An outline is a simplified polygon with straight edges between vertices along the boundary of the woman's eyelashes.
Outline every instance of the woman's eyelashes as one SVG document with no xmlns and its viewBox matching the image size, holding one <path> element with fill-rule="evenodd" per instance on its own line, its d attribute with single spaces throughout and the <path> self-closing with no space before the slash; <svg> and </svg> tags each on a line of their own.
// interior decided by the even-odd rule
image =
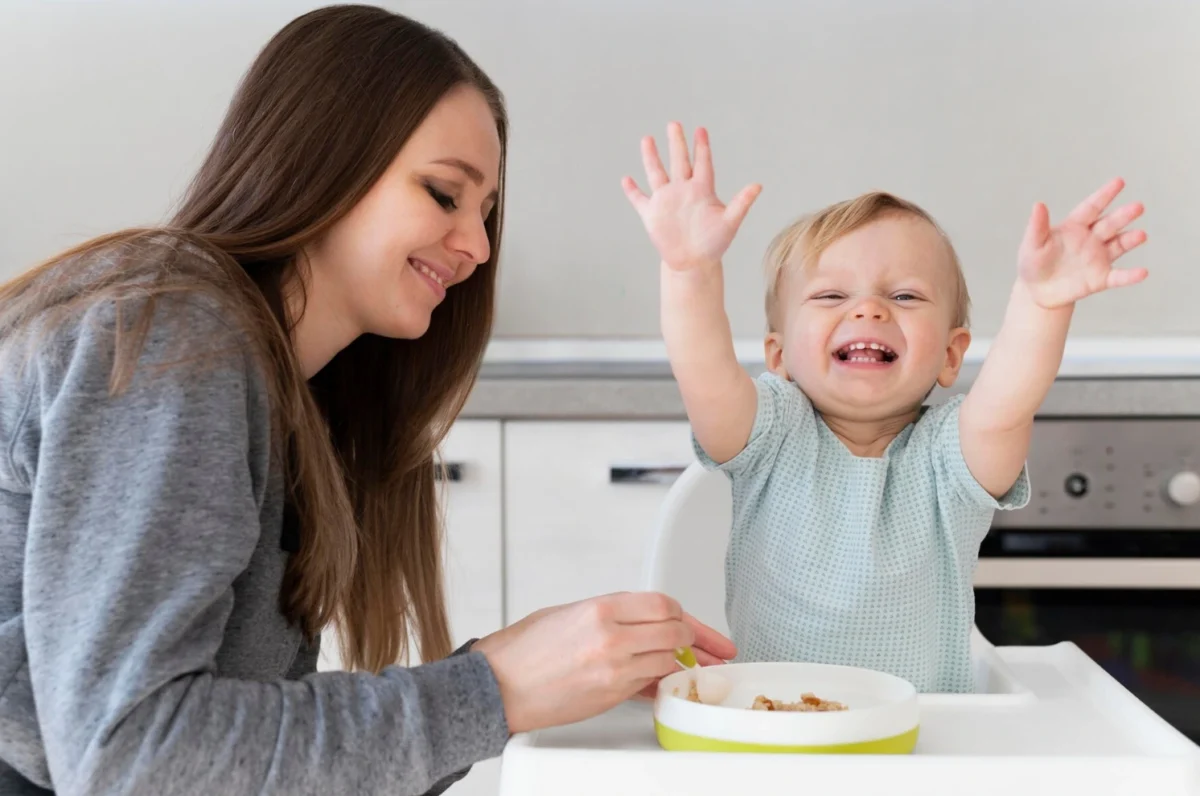
<svg viewBox="0 0 1200 796">
<path fill-rule="evenodd" d="M 437 188 L 430 183 L 426 183 L 425 187 L 430 196 L 446 211 L 453 211 L 457 209 L 456 201 L 453 197 Z"/>
</svg>

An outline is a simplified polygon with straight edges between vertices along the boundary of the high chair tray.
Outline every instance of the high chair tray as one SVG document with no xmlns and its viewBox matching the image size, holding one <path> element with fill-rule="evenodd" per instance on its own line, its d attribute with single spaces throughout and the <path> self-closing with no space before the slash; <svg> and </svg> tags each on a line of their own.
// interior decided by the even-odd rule
<svg viewBox="0 0 1200 796">
<path fill-rule="evenodd" d="M 571 726 L 514 737 L 503 755 L 500 796 L 559 796 L 681 794 L 695 796 L 764 793 L 927 795 L 1026 796 L 1033 794 L 1131 794 L 1153 796 L 1200 796 L 1200 748 L 1156 715 L 1072 643 L 1046 647 L 991 648 L 1007 681 L 999 684 L 1006 694 L 954 697 L 934 694 L 920 699 L 920 736 L 913 755 L 796 755 L 664 752 L 656 742 L 650 703 L 627 703 L 600 717 Z"/>
</svg>

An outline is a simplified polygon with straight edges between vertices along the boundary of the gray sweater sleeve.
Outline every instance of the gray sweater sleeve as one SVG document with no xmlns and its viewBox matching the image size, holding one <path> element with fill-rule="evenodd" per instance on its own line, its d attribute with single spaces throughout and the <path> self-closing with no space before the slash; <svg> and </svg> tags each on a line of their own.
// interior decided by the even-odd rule
<svg viewBox="0 0 1200 796">
<path fill-rule="evenodd" d="M 176 300 L 159 311 L 136 376 L 127 391 L 113 398 L 108 393 L 114 342 L 111 310 L 85 317 L 72 339 L 38 358 L 36 433 L 26 434 L 38 445 L 25 566 L 25 617 L 28 660 L 49 769 L 57 794 L 344 794 L 356 793 L 420 794 L 453 781 L 455 772 L 501 752 L 508 736 L 498 685 L 484 656 L 473 652 L 409 669 L 391 666 L 380 675 L 324 671 L 296 681 L 259 682 L 222 678 L 213 663 L 233 604 L 232 582 L 245 570 L 260 535 L 259 508 L 249 467 L 250 408 L 266 405 L 260 381 L 242 349 L 207 359 L 175 355 L 181 328 L 192 341 L 229 339 L 229 330 L 209 307 Z"/>
</svg>

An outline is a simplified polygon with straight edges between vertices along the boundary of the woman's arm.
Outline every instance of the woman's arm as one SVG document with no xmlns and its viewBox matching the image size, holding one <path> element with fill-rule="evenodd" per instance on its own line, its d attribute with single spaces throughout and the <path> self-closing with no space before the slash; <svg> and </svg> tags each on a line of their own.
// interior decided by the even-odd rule
<svg viewBox="0 0 1200 796">
<path fill-rule="evenodd" d="M 264 431 L 248 425 L 249 410 L 265 401 L 241 352 L 158 368 L 154 365 L 178 359 L 179 333 L 217 349 L 231 334 L 208 309 L 182 300 L 160 309 L 133 384 L 116 398 L 107 393 L 113 357 L 112 317 L 84 317 L 73 345 L 59 356 L 42 357 L 38 418 L 38 446 L 24 571 L 26 644 L 40 727 L 56 792 L 190 794 L 423 793 L 454 772 L 501 751 L 509 735 L 499 687 L 485 656 L 475 652 L 411 669 L 391 667 L 379 675 L 330 672 L 294 681 L 256 682 L 223 678 L 214 663 L 234 601 L 233 581 L 245 571 L 259 537 L 259 512 L 248 462 L 250 436 Z"/>
</svg>

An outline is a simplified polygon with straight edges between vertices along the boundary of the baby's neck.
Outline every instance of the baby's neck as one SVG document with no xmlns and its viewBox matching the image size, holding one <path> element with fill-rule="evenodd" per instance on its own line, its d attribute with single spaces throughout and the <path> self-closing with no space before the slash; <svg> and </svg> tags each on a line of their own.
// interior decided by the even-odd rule
<svg viewBox="0 0 1200 796">
<path fill-rule="evenodd" d="M 864 458 L 878 458 L 883 455 L 888 445 L 910 424 L 916 421 L 920 415 L 920 407 L 900 415 L 872 420 L 851 420 L 838 418 L 822 412 L 822 417 L 826 425 L 843 443 L 853 455 Z"/>
</svg>

